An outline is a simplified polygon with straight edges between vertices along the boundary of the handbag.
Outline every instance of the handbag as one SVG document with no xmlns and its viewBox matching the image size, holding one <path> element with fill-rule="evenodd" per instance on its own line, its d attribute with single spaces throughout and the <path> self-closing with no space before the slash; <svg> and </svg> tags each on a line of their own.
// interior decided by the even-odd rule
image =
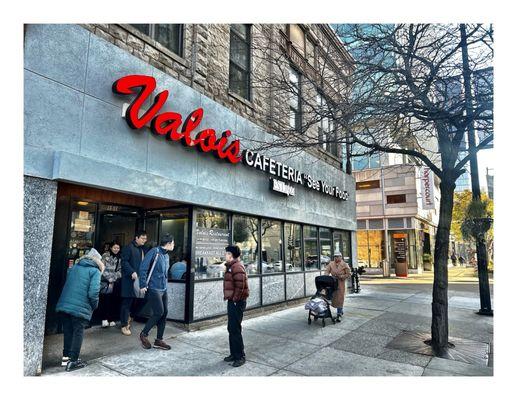
<svg viewBox="0 0 517 400">
<path fill-rule="evenodd" d="M 139 278 L 138 278 L 133 281 L 133 287 L 134 293 L 136 298 L 145 298 L 146 294 L 146 293 L 141 292 L 139 282 Z M 154 259 L 151 267 L 148 271 L 148 274 L 146 282 L 146 288 L 148 285 L 158 259 L 159 253 L 157 253 Z"/>
<path fill-rule="evenodd" d="M 113 292 L 114 284 L 115 283 L 111 282 L 110 283 L 101 289 L 101 293 L 104 294 L 112 294 Z"/>
</svg>

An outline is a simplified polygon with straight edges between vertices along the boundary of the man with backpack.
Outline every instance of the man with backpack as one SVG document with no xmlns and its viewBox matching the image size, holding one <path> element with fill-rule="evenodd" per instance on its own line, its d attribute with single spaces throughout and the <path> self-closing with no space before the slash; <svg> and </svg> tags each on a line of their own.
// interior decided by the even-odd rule
<svg viewBox="0 0 517 400">
<path fill-rule="evenodd" d="M 168 252 L 174 250 L 174 239 L 171 235 L 166 235 L 160 239 L 160 245 L 148 251 L 140 266 L 139 273 L 139 280 L 140 290 L 146 294 L 146 300 L 150 304 L 152 311 L 152 315 L 148 320 L 139 336 L 141 344 L 144 349 L 149 349 L 152 347 L 164 350 L 169 350 L 172 348 L 163 339 L 168 309 L 167 282 L 167 277 L 169 266 L 169 257 Z M 157 328 L 157 334 L 153 346 L 148 339 L 149 332 L 155 325 Z"/>
</svg>

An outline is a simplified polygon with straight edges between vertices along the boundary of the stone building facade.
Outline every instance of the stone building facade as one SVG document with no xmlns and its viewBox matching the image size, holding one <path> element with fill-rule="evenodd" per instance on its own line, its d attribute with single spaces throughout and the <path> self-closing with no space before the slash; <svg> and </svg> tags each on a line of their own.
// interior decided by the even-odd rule
<svg viewBox="0 0 517 400">
<path fill-rule="evenodd" d="M 186 326 L 224 315 L 225 309 L 221 294 L 221 249 L 231 241 L 242 243 L 251 292 L 248 309 L 259 309 L 305 298 L 314 293 L 314 281 L 335 251 L 340 251 L 355 264 L 355 179 L 343 171 L 341 148 L 318 145 L 292 152 L 256 148 L 290 133 L 293 91 L 284 78 L 296 70 L 301 96 L 298 106 L 302 122 L 311 121 L 310 107 L 316 93 L 331 105 L 333 97 L 347 95 L 346 74 L 353 62 L 328 25 L 295 26 L 273 25 L 232 26 L 228 25 L 184 25 L 175 28 L 176 50 L 163 46 L 164 38 L 158 26 L 106 25 L 53 25 L 26 25 L 24 43 L 24 212 L 26 254 L 24 268 L 24 369 L 26 376 L 41 373 L 45 335 L 59 332 L 60 324 L 54 309 L 70 266 L 92 246 L 102 252 L 112 239 L 128 244 L 137 229 L 146 229 L 151 246 L 163 233 L 173 233 L 177 243 L 170 260 L 187 259 L 185 278 L 169 280 L 169 318 Z M 151 133 L 147 126 L 135 130 L 128 122 L 128 104 L 135 101 L 135 95 L 123 96 L 113 90 L 114 82 L 131 75 L 143 75 L 157 84 L 153 96 L 168 89 L 169 96 L 159 112 L 177 112 L 183 119 L 195 109 L 203 109 L 202 131 L 213 129 L 217 137 L 230 130 L 243 150 L 255 151 L 261 158 L 303 173 L 303 181 L 290 183 L 280 168 L 275 177 L 273 168 L 221 161 L 197 145 L 199 151 Z M 241 32 L 247 32 L 251 53 L 248 58 L 249 96 L 244 98 L 231 89 L 232 43 Z M 331 137 L 327 125 L 316 119 L 295 134 L 308 138 Z M 297 192 L 293 196 L 280 193 L 267 183 L 278 178 Z M 333 191 L 325 193 L 307 185 L 307 176 L 326 183 Z M 335 196 L 346 191 L 346 199 Z"/>
</svg>

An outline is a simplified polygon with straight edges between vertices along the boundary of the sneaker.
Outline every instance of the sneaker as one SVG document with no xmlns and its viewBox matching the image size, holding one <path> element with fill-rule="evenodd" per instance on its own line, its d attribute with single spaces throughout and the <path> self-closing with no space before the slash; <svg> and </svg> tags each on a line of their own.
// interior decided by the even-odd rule
<svg viewBox="0 0 517 400">
<path fill-rule="evenodd" d="M 61 365 L 62 367 L 66 367 L 68 362 L 71 359 L 68 357 L 62 357 Z"/>
<path fill-rule="evenodd" d="M 232 365 L 234 367 L 239 367 L 245 364 L 246 361 L 245 358 L 241 358 L 239 359 L 234 361 Z"/>
<path fill-rule="evenodd" d="M 80 359 L 79 359 L 75 361 L 68 361 L 67 365 L 66 366 L 66 371 L 69 372 L 75 370 L 80 369 L 86 366 L 87 364 L 88 363 L 84 362 Z"/>
<path fill-rule="evenodd" d="M 126 327 L 122 327 L 121 330 L 122 334 L 126 336 L 130 336 L 131 334 L 131 330 L 130 332 L 129 326 L 124 326 Z"/>
<path fill-rule="evenodd" d="M 109 325 L 108 320 L 102 320 L 102 328 L 107 328 Z"/>
<path fill-rule="evenodd" d="M 147 338 L 142 332 L 139 336 L 141 344 L 144 349 L 149 349 L 152 347 L 151 344 Z"/>
<path fill-rule="evenodd" d="M 155 348 L 161 349 L 164 350 L 170 350 L 171 348 L 171 346 L 167 344 L 167 343 L 160 339 L 155 339 L 153 346 Z"/>
<path fill-rule="evenodd" d="M 231 355 L 230 355 L 224 358 L 225 363 L 226 362 L 231 362 L 235 361 L 233 356 Z"/>
<path fill-rule="evenodd" d="M 112 321 L 110 323 L 109 321 L 109 326 L 112 327 L 116 326 L 116 322 Z"/>
</svg>

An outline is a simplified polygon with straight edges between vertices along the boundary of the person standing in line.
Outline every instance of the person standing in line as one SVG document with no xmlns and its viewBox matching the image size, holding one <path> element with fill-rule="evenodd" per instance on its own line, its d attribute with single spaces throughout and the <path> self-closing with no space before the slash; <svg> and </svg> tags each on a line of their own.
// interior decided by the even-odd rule
<svg viewBox="0 0 517 400">
<path fill-rule="evenodd" d="M 224 358 L 225 362 L 233 362 L 232 367 L 241 367 L 245 362 L 245 358 L 244 345 L 242 337 L 242 329 L 241 325 L 243 318 L 243 314 L 246 307 L 246 300 L 249 295 L 249 290 L 247 277 L 245 269 L 240 259 L 240 248 L 234 244 L 225 248 L 226 267 L 223 290 L 224 294 L 224 300 L 228 300 L 227 307 L 227 314 L 228 320 L 227 329 L 229 333 L 229 339 L 230 355 Z"/>
<path fill-rule="evenodd" d="M 342 259 L 342 255 L 338 250 L 334 255 L 334 260 L 327 264 L 325 271 L 325 275 L 330 275 L 338 279 L 338 288 L 334 292 L 332 300 L 332 306 L 337 308 L 337 322 L 341 322 L 341 317 L 343 314 L 343 307 L 345 295 L 345 280 L 351 276 L 351 270 L 347 263 Z"/>
<path fill-rule="evenodd" d="M 170 350 L 171 346 L 164 342 L 163 338 L 168 310 L 167 281 L 167 277 L 169 266 L 169 257 L 168 252 L 174 250 L 174 238 L 169 235 L 165 235 L 160 241 L 160 245 L 148 251 L 140 266 L 139 277 L 140 290 L 145 293 L 147 302 L 151 305 L 152 315 L 147 321 L 139 336 L 141 344 L 144 349 L 149 349 L 152 347 L 164 350 Z M 153 346 L 148 339 L 149 332 L 155 325 L 157 328 L 157 334 Z"/>
<path fill-rule="evenodd" d="M 170 279 L 181 280 L 185 280 L 186 270 L 189 258 L 191 257 L 187 254 L 185 254 L 181 257 L 180 261 L 175 262 L 171 267 L 169 271 L 169 275 Z"/>
<path fill-rule="evenodd" d="M 127 336 L 131 335 L 130 327 L 131 317 L 131 311 L 133 308 L 133 317 L 138 311 L 142 305 L 135 293 L 135 287 L 134 283 L 138 278 L 138 272 L 142 261 L 145 255 L 144 246 L 147 240 L 147 235 L 145 231 L 138 231 L 135 236 L 133 241 L 122 249 L 121 254 L 121 265 L 122 269 L 121 288 L 121 296 L 122 298 L 120 316 L 121 328 L 121 333 Z M 140 307 L 135 307 L 136 302 Z"/>
<path fill-rule="evenodd" d="M 120 293 L 121 263 L 120 251 L 121 245 L 115 241 L 110 243 L 108 249 L 102 256 L 102 261 L 105 267 L 101 277 L 100 302 L 99 308 L 102 313 L 102 327 L 115 326 L 119 313 L 117 309 Z"/>
<path fill-rule="evenodd" d="M 78 262 L 68 269 L 66 281 L 59 299 L 56 306 L 56 311 L 61 316 L 63 325 L 64 341 L 62 361 L 61 365 L 66 367 L 66 371 L 72 371 L 86 366 L 86 362 L 82 361 L 79 357 L 83 339 L 84 329 L 88 324 L 92 316 L 93 312 L 98 306 L 101 275 L 104 270 L 104 264 L 102 263 L 100 255 L 93 247 L 88 253 L 80 258 Z"/>
</svg>

